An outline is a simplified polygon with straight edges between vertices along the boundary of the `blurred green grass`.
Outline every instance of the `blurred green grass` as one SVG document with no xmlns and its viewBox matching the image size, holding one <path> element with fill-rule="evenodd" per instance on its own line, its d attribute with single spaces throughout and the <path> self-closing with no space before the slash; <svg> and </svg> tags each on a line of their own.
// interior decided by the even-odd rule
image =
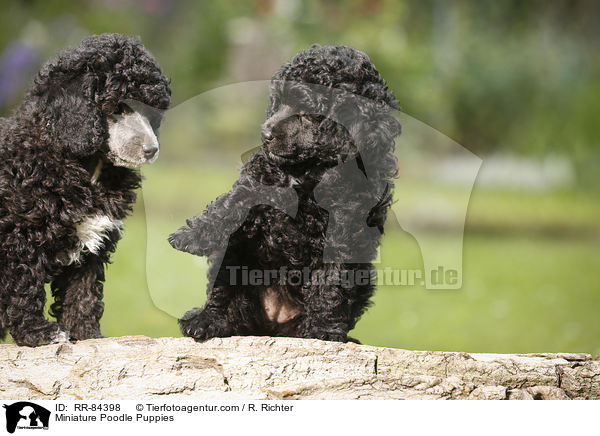
<svg viewBox="0 0 600 436">
<path fill-rule="evenodd" d="M 600 215 L 598 204 L 592 197 L 564 191 L 544 194 L 475 188 L 472 196 L 464 240 L 464 281 L 462 289 L 451 291 L 431 291 L 419 286 L 379 286 L 372 305 L 351 334 L 366 344 L 400 348 L 504 353 L 549 352 L 577 352 L 600 353 L 598 310 L 600 306 L 600 258 L 598 254 L 598 234 L 588 231 Z M 189 214 L 190 210 L 200 211 L 208 201 L 228 189 L 235 178 L 235 171 L 228 172 L 216 167 L 203 172 L 181 171 L 158 165 L 146 171 L 149 176 L 143 187 L 147 204 L 149 195 L 161 208 L 144 208 L 143 201 L 137 204 L 134 215 L 126 221 L 124 236 L 108 269 L 105 290 L 106 313 L 102 320 L 103 333 L 108 336 L 143 334 L 151 336 L 179 336 L 176 318 L 189 308 L 201 305 L 205 298 L 204 283 L 198 284 L 198 276 L 186 272 L 198 258 L 176 252 L 164 244 L 165 252 L 150 252 L 149 256 L 160 256 L 151 262 L 154 293 L 150 293 L 146 277 L 146 223 L 158 230 L 151 238 L 163 238 L 173 229 L 173 212 L 177 203 L 182 209 L 177 214 Z M 422 268 L 421 254 L 416 240 L 397 226 L 392 226 L 383 239 L 378 267 Z M 533 236 L 513 230 L 517 222 L 524 228 L 535 228 L 541 216 L 550 228 L 578 224 L 588 233 L 586 237 L 542 233 Z M 480 232 L 478 220 L 492 220 L 499 230 L 504 222 L 507 226 L 504 234 Z M 204 180 L 195 200 L 181 203 L 187 191 L 180 187 Z M 445 237 L 436 234 L 442 249 Z M 568 222 L 570 215 L 580 217 Z M 156 308 L 152 296 L 160 303 Z"/>
</svg>

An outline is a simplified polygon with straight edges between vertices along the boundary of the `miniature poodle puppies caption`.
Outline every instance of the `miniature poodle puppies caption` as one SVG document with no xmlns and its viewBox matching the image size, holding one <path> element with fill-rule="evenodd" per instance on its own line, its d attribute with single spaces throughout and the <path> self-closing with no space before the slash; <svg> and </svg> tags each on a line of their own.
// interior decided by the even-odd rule
<svg viewBox="0 0 600 436">
<path fill-rule="evenodd" d="M 398 108 L 395 98 L 366 54 L 345 46 L 314 46 L 299 53 L 274 74 L 270 90 L 270 103 L 262 130 L 262 145 L 242 167 L 240 176 L 230 191 L 217 198 L 199 215 L 187 220 L 187 225 L 170 235 L 169 241 L 174 248 L 199 256 L 208 256 L 209 263 L 207 300 L 203 308 L 192 309 L 179 320 L 182 333 L 197 340 L 234 335 L 258 335 L 289 336 L 338 341 L 353 340 L 347 336 L 368 306 L 375 287 L 373 264 L 392 197 L 393 179 L 397 173 L 394 138 L 401 132 L 400 122 L 389 112 Z"/>
<path fill-rule="evenodd" d="M 103 292 L 104 268 L 121 235 L 122 221 L 132 209 L 142 179 L 136 168 L 157 159 L 159 148 L 157 137 L 163 113 L 170 105 L 169 80 L 164 76 L 156 61 L 138 40 L 116 34 L 105 34 L 86 37 L 77 48 L 64 50 L 42 67 L 22 103 L 10 118 L 0 119 L 0 294 L 0 338 L 9 330 L 16 344 L 34 346 L 48 343 L 101 337 L 99 321 L 103 313 Z M 50 312 L 58 322 L 46 321 L 43 312 L 45 297 L 44 284 L 49 282 L 54 299 Z"/>
</svg>

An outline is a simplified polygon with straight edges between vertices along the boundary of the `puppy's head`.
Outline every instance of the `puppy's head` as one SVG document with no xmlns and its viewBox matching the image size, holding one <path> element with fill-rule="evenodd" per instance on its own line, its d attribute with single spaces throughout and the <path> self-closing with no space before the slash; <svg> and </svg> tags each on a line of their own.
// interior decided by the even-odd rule
<svg viewBox="0 0 600 436">
<path fill-rule="evenodd" d="M 314 46 L 307 50 L 301 51 L 295 58 L 276 72 L 271 83 L 270 102 L 266 120 L 262 127 L 263 150 L 267 156 L 279 165 L 294 165 L 308 162 L 329 165 L 334 165 L 355 155 L 360 151 L 356 140 L 374 135 L 372 129 L 380 127 L 374 120 L 381 114 L 397 108 L 396 100 L 383 79 L 365 54 L 349 47 L 337 46 Z M 393 137 L 398 132 L 391 132 Z"/>
<path fill-rule="evenodd" d="M 261 128 L 261 133 L 263 144 L 263 148 L 269 158 L 279 164 L 297 164 L 317 158 L 320 152 L 324 152 L 324 147 L 319 147 L 318 143 L 321 136 L 320 128 L 329 122 L 318 108 L 318 102 L 313 101 L 319 90 L 314 90 L 305 84 L 293 82 L 282 82 L 276 89 L 272 87 L 271 99 L 277 102 L 270 115 Z M 335 154 L 338 150 L 329 150 L 329 153 Z"/>
<path fill-rule="evenodd" d="M 168 109 L 170 102 L 169 80 L 163 75 L 156 61 L 137 40 L 118 34 L 91 35 L 82 41 L 79 47 L 63 51 L 43 66 L 27 96 L 21 109 L 27 113 L 37 112 L 54 139 L 53 143 L 77 157 L 89 156 L 102 149 L 115 165 L 133 168 L 145 163 L 154 161 L 158 154 L 158 130 L 164 110 Z"/>
</svg>

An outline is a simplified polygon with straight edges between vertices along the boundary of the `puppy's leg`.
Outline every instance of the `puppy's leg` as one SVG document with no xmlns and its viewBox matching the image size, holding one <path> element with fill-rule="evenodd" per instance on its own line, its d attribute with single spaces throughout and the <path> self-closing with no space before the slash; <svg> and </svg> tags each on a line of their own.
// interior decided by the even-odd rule
<svg viewBox="0 0 600 436">
<path fill-rule="evenodd" d="M 60 325 L 68 331 L 72 339 L 81 340 L 101 337 L 100 326 L 100 319 L 103 313 L 104 307 L 102 300 L 103 294 L 104 268 L 103 263 L 97 255 L 89 255 L 82 264 L 68 266 L 63 273 L 52 282 L 51 287 L 55 301 L 51 308 L 51 314 L 56 317 Z"/>
<path fill-rule="evenodd" d="M 173 248 L 199 256 L 211 255 L 226 248 L 228 243 L 228 237 L 238 230 L 244 222 L 250 210 L 254 207 L 260 205 L 268 205 L 284 211 L 292 217 L 296 214 L 298 201 L 296 192 L 290 187 L 284 188 L 264 185 L 246 175 L 241 177 L 239 181 L 234 184 L 232 190 L 220 196 L 208 206 L 202 214 L 191 218 L 186 221 L 187 225 L 182 227 L 167 238 Z"/>
<path fill-rule="evenodd" d="M 46 320 L 43 313 L 45 301 L 44 283 L 42 278 L 41 267 L 34 269 L 22 266 L 12 267 L 12 273 L 8 274 L 4 279 L 2 294 L 8 295 L 2 315 L 3 319 L 2 324 L 8 328 L 15 343 L 19 345 L 35 346 L 57 342 L 66 342 L 69 338 L 68 334 L 57 324 Z M 9 276 L 12 280 L 7 279 Z"/>
<path fill-rule="evenodd" d="M 225 249 L 227 245 L 229 236 L 237 230 L 243 223 L 249 209 L 252 204 L 250 194 L 239 195 L 239 185 L 227 193 L 220 196 L 208 206 L 202 214 L 186 220 L 187 225 L 182 227 L 177 231 L 168 236 L 168 241 L 172 247 L 178 250 L 200 256 L 210 255 Z M 252 193 L 249 189 L 247 192 Z"/>
<path fill-rule="evenodd" d="M 331 341 L 347 342 L 348 338 L 347 334 L 353 324 L 348 297 L 348 290 L 343 287 L 339 284 L 317 283 L 312 283 L 308 289 L 304 290 L 304 307 L 305 313 L 299 321 L 296 333 L 298 337 L 319 339 Z M 324 277 L 335 277 L 336 268 L 325 270 Z"/>
</svg>

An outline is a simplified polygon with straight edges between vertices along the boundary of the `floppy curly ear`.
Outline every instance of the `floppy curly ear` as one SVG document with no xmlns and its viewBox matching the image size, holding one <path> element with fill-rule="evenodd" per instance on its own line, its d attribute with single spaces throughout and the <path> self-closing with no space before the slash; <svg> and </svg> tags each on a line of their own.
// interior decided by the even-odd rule
<svg viewBox="0 0 600 436">
<path fill-rule="evenodd" d="M 58 89 L 48 96 L 45 105 L 46 116 L 52 135 L 61 146 L 78 156 L 84 156 L 92 154 L 98 150 L 108 137 L 107 126 L 99 108 L 88 98 L 65 89 Z"/>
</svg>

